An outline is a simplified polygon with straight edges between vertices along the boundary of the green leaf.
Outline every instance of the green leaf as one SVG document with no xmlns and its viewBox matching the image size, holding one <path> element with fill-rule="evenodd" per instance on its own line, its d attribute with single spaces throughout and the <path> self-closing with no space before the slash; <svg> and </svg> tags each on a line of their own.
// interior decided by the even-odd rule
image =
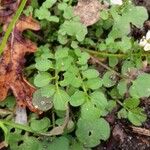
<svg viewBox="0 0 150 150">
<path fill-rule="evenodd" d="M 74 72 L 70 72 L 69 73 L 70 69 L 69 67 L 69 72 L 68 70 L 65 74 L 64 72 L 64 80 L 62 81 L 60 81 L 60 85 L 63 86 L 72 85 L 74 87 L 80 87 L 82 82 L 82 80 L 74 74 L 76 73 Z"/>
<path fill-rule="evenodd" d="M 68 54 L 69 48 L 64 47 L 66 48 L 59 47 L 55 53 L 55 59 L 57 60 L 63 58 L 68 57 Z"/>
<path fill-rule="evenodd" d="M 146 22 L 144 21 L 148 19 L 148 14 L 146 8 L 141 6 L 135 6 L 137 7 L 134 6 L 132 7 L 131 7 L 125 15 L 129 17 L 130 17 L 131 22 L 136 26 L 140 28 L 143 27 L 143 23 Z"/>
<path fill-rule="evenodd" d="M 97 70 L 93 69 L 89 69 L 82 72 L 83 77 L 89 79 L 93 78 L 97 78 L 99 76 L 99 72 Z"/>
<path fill-rule="evenodd" d="M 124 106 L 130 109 L 132 109 L 138 107 L 139 103 L 140 105 L 140 100 L 138 99 L 132 98 L 128 98 L 130 99 L 126 99 L 123 104 Z"/>
<path fill-rule="evenodd" d="M 121 99 L 123 97 L 121 96 L 120 96 L 116 87 L 113 88 L 109 91 L 108 92 L 111 97 L 111 98 L 116 99 Z"/>
<path fill-rule="evenodd" d="M 58 34 L 58 40 L 60 44 L 65 45 L 68 41 L 66 34 L 65 36 L 64 36 L 60 34 Z"/>
<path fill-rule="evenodd" d="M 101 110 L 95 106 L 92 102 L 87 101 L 87 102 L 82 105 L 81 108 L 81 117 L 84 119 L 88 119 L 86 120 L 93 121 L 94 119 L 98 119 L 101 115 Z"/>
<path fill-rule="evenodd" d="M 136 126 L 141 126 L 144 121 L 146 121 L 147 118 L 145 114 L 144 114 L 142 109 L 141 108 L 137 108 L 133 110 L 128 112 L 128 118 L 130 122 Z"/>
<path fill-rule="evenodd" d="M 67 8 L 67 4 L 63 2 L 64 3 L 59 3 L 58 5 L 58 9 L 61 10 L 65 10 Z"/>
<path fill-rule="evenodd" d="M 50 69 L 51 68 L 53 68 L 53 65 L 51 61 L 47 59 L 43 59 L 41 60 L 36 62 L 35 66 L 37 70 L 38 69 L 40 71 L 46 71 Z"/>
<path fill-rule="evenodd" d="M 27 16 L 31 15 L 33 12 L 33 7 L 32 6 L 28 6 L 24 11 L 23 13 Z"/>
<path fill-rule="evenodd" d="M 107 140 L 109 138 L 110 134 L 110 127 L 108 123 L 102 118 L 98 119 L 91 121 L 84 119 L 79 119 L 78 124 L 77 122 L 77 127 L 78 127 L 76 131 L 77 138 L 78 138 L 81 143 L 83 143 L 85 147 L 94 147 L 98 145 L 99 143 L 100 145 L 100 140 Z"/>
<path fill-rule="evenodd" d="M 50 16 L 47 18 L 46 19 L 51 22 L 55 22 L 58 23 L 59 22 L 59 18 L 56 16 Z"/>
<path fill-rule="evenodd" d="M 84 52 L 83 51 L 78 59 L 78 62 L 77 63 L 81 65 L 83 65 L 87 64 L 87 62 L 90 57 L 90 55 L 88 53 Z"/>
<path fill-rule="evenodd" d="M 32 130 L 36 131 L 37 132 L 46 132 L 50 126 L 50 120 L 46 117 L 45 117 L 40 120 L 34 120 L 36 119 L 31 120 L 30 126 Z"/>
<path fill-rule="evenodd" d="M 38 90 L 35 92 L 34 91 L 32 102 L 35 107 L 43 111 L 46 111 L 52 108 L 53 105 L 52 100 L 53 99 L 42 96 L 41 91 L 40 89 Z"/>
<path fill-rule="evenodd" d="M 103 20 L 107 20 L 109 16 L 109 15 L 108 11 L 104 9 L 104 10 L 100 12 L 100 16 Z"/>
<path fill-rule="evenodd" d="M 70 104 L 75 107 L 79 106 L 83 104 L 87 98 L 84 92 L 82 91 L 78 91 L 80 90 L 77 91 L 72 95 L 70 100 Z"/>
<path fill-rule="evenodd" d="M 64 35 L 68 34 L 67 35 L 71 36 L 76 37 L 76 38 L 79 42 L 83 41 L 87 33 L 87 29 L 86 26 L 85 26 L 81 23 L 76 21 L 68 20 L 70 21 L 65 21 L 61 26 L 61 27 L 59 31 L 60 34 Z"/>
<path fill-rule="evenodd" d="M 118 113 L 118 117 L 119 119 L 123 118 L 127 118 L 128 117 L 128 113 L 126 109 L 122 108 Z"/>
<path fill-rule="evenodd" d="M 116 77 L 113 72 L 109 71 L 107 71 L 103 76 L 102 81 L 103 79 L 103 85 L 106 87 L 111 87 L 115 85 L 116 81 Z"/>
<path fill-rule="evenodd" d="M 132 46 L 132 45 L 131 41 L 132 43 L 131 38 L 127 37 L 128 36 L 123 36 L 121 41 L 117 43 L 118 45 L 119 50 L 125 53 L 126 53 L 131 50 Z"/>
<path fill-rule="evenodd" d="M 114 39 L 123 37 L 124 35 L 128 35 L 130 32 L 130 23 L 134 24 L 135 25 L 140 28 L 143 26 L 144 20 L 145 22 L 148 18 L 148 14 L 145 8 L 140 6 L 129 5 L 126 10 L 125 8 L 121 15 L 118 14 L 118 10 L 114 7 L 110 11 L 114 19 L 114 24 L 112 30 L 109 35 L 110 37 L 111 35 Z"/>
<path fill-rule="evenodd" d="M 93 79 L 89 79 L 89 80 L 84 82 L 87 88 L 94 90 L 99 89 L 102 85 L 102 80 L 99 78 L 95 78 Z"/>
<path fill-rule="evenodd" d="M 44 8 L 45 7 L 40 7 L 40 9 L 36 9 L 35 12 L 35 17 L 36 17 L 40 20 L 46 19 L 47 20 L 50 16 L 51 15 L 49 10 Z"/>
<path fill-rule="evenodd" d="M 61 71 L 65 71 L 69 69 L 72 65 L 73 59 L 73 58 L 69 56 L 66 58 L 58 59 L 56 62 L 56 66 L 55 66 L 57 70 Z"/>
<path fill-rule="evenodd" d="M 108 104 L 106 109 L 110 112 L 115 108 L 116 108 L 116 105 L 117 107 L 116 101 L 112 100 L 110 100 L 109 99 Z"/>
<path fill-rule="evenodd" d="M 48 59 L 49 58 L 53 59 L 54 57 L 53 53 L 50 51 L 49 46 L 47 43 L 46 45 L 38 47 L 38 48 L 35 54 L 36 58 L 39 58 L 40 56 L 40 60 L 43 59 Z"/>
<path fill-rule="evenodd" d="M 124 61 L 122 67 L 121 71 L 123 75 L 126 74 L 134 69 L 135 69 L 135 64 L 131 61 Z"/>
<path fill-rule="evenodd" d="M 18 143 L 21 139 L 23 142 L 23 136 L 22 136 L 19 134 L 15 132 L 16 133 L 10 133 L 9 136 L 8 142 L 11 150 L 15 150 L 19 148 L 18 145 Z"/>
<path fill-rule="evenodd" d="M 58 137 L 53 140 L 53 141 L 48 144 L 48 150 L 62 150 L 60 149 L 65 150 L 69 150 L 69 140 L 65 137 L 61 136 L 63 137 Z"/>
<path fill-rule="evenodd" d="M 8 130 L 6 126 L 0 121 L 0 130 L 1 128 L 4 133 L 5 141 L 6 142 L 8 142 L 8 136 L 9 138 L 8 134 Z"/>
<path fill-rule="evenodd" d="M 57 110 L 62 110 L 63 111 L 67 109 L 68 101 L 70 101 L 70 97 L 64 90 L 58 89 L 54 95 L 53 104 L 54 102 L 54 108 Z"/>
<path fill-rule="evenodd" d="M 0 102 L 0 106 L 5 107 L 5 106 L 10 109 L 14 109 L 16 101 L 16 99 L 12 96 L 8 96 L 5 100 L 5 101 Z"/>
<path fill-rule="evenodd" d="M 80 143 L 75 141 L 76 142 L 72 142 L 74 143 L 70 146 L 70 150 L 89 150 L 89 149 L 82 147 L 84 146 Z"/>
<path fill-rule="evenodd" d="M 124 36 L 124 35 L 128 35 L 130 31 L 129 21 L 129 17 L 128 19 L 127 17 L 123 15 L 124 16 L 118 16 L 119 18 L 118 17 L 115 21 L 114 19 L 114 24 L 112 30 L 109 35 L 109 36 L 114 38 L 115 39 L 120 37 L 120 38 Z"/>
<path fill-rule="evenodd" d="M 113 57 L 109 57 L 109 66 L 111 67 L 115 67 L 118 63 L 118 58 Z"/>
<path fill-rule="evenodd" d="M 76 48 L 74 51 L 75 55 L 79 57 L 83 54 L 79 48 Z M 90 57 L 89 54 L 88 56 Z M 88 54 L 87 52 L 86 54 Z"/>
<path fill-rule="evenodd" d="M 45 87 L 40 88 L 41 94 L 42 96 L 48 98 L 54 95 L 55 91 L 56 91 L 56 87 L 55 86 L 51 84 L 52 85 L 43 86 Z"/>
<path fill-rule="evenodd" d="M 49 73 L 45 72 L 41 72 L 35 76 L 34 81 L 35 86 L 39 87 L 43 87 L 49 84 L 51 80 L 51 75 Z"/>
<path fill-rule="evenodd" d="M 127 82 L 124 80 L 120 80 L 120 81 L 117 86 L 118 91 L 121 96 L 125 96 L 124 95 L 127 91 Z"/>
<path fill-rule="evenodd" d="M 103 51 L 107 49 L 107 45 L 103 42 L 100 43 L 100 45 L 99 43 L 97 47 L 99 51 Z"/>
<path fill-rule="evenodd" d="M 74 49 L 78 48 L 78 42 L 76 41 L 72 41 L 71 43 L 71 47 Z"/>
<path fill-rule="evenodd" d="M 132 85 L 129 90 L 131 96 L 135 98 L 149 97 L 150 95 L 150 74 L 144 73 L 142 74 L 141 74 L 138 76 L 136 80 L 134 80 Z"/>
<path fill-rule="evenodd" d="M 101 109 L 105 109 L 107 107 L 108 103 L 106 98 L 104 94 L 100 91 L 97 91 L 93 92 L 90 96 L 90 97 L 93 104 L 94 104 Z"/>
<path fill-rule="evenodd" d="M 23 142 L 23 144 L 19 145 L 17 149 L 22 150 L 29 149 L 27 150 L 32 150 L 37 149 L 38 150 L 40 147 L 40 142 L 37 138 L 31 137 L 24 137 Z"/>
<path fill-rule="evenodd" d="M 90 96 L 91 101 L 94 105 L 94 106 L 100 110 L 100 115 L 102 116 L 106 116 L 108 112 L 106 109 L 108 105 L 107 99 L 106 98 L 104 94 L 100 91 L 97 91 L 93 92 Z"/>
<path fill-rule="evenodd" d="M 42 7 L 46 8 L 50 8 L 58 1 L 56 0 L 45 0 L 47 1 L 43 2 Z"/>
<path fill-rule="evenodd" d="M 64 11 L 63 17 L 66 19 L 70 19 L 74 17 L 73 12 L 73 8 L 70 6 L 69 6 L 65 8 Z"/>
</svg>

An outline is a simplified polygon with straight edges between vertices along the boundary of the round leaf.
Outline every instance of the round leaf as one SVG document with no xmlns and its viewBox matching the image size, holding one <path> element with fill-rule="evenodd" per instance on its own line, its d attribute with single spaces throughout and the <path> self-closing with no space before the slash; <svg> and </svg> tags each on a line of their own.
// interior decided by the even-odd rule
<svg viewBox="0 0 150 150">
<path fill-rule="evenodd" d="M 76 91 L 71 97 L 70 102 L 71 105 L 75 107 L 82 105 L 86 99 L 86 96 L 84 92 L 80 91 Z"/>
<path fill-rule="evenodd" d="M 67 109 L 68 102 L 70 99 L 70 97 L 64 90 L 58 89 L 55 94 L 54 97 L 53 104 L 54 102 L 54 108 L 57 110 L 62 110 L 63 111 Z"/>
<path fill-rule="evenodd" d="M 40 120 L 34 120 L 36 119 L 31 120 L 31 122 L 30 126 L 32 129 L 33 130 L 37 132 L 42 132 L 47 131 L 50 126 L 50 120 L 47 118 L 45 117 Z"/>
<path fill-rule="evenodd" d="M 51 80 L 51 75 L 49 73 L 45 72 L 40 72 L 42 73 L 37 74 L 34 79 L 34 84 L 38 87 L 42 87 L 48 85 Z"/>
<path fill-rule="evenodd" d="M 107 140 L 109 138 L 110 134 L 110 127 L 108 123 L 104 119 L 100 118 L 101 119 L 98 119 L 91 121 L 83 119 L 80 119 L 77 124 L 77 128 L 78 127 L 76 131 L 76 134 L 80 142 L 84 144 L 85 147 L 94 147 L 100 143 L 100 140 Z"/>
<path fill-rule="evenodd" d="M 89 69 L 87 70 L 82 72 L 83 77 L 89 79 L 93 78 L 97 78 L 99 76 L 99 72 L 97 70 L 93 69 Z"/>
<path fill-rule="evenodd" d="M 32 102 L 35 107 L 43 111 L 46 111 L 52 108 L 53 104 L 51 99 L 49 98 L 47 98 L 41 95 L 41 91 L 39 90 L 37 90 L 33 95 L 33 97 Z"/>
<path fill-rule="evenodd" d="M 40 71 L 46 71 L 52 67 L 52 62 L 50 60 L 46 59 L 42 59 L 42 60 L 36 62 L 35 67 Z"/>
</svg>

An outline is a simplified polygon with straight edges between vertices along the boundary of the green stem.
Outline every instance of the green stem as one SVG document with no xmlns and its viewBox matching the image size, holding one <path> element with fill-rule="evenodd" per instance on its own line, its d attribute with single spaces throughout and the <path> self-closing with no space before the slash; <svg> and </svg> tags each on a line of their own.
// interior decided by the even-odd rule
<svg viewBox="0 0 150 150">
<path fill-rule="evenodd" d="M 55 85 L 57 90 L 59 90 L 59 86 L 58 79 L 59 81 L 58 72 L 56 69 L 55 71 Z"/>
<path fill-rule="evenodd" d="M 4 36 L 0 46 L 0 55 L 2 53 L 6 45 L 8 39 L 14 27 L 22 12 L 24 8 L 27 1 L 28 0 L 22 0 L 22 1 L 12 20 L 8 26 L 7 30 Z"/>
<path fill-rule="evenodd" d="M 11 121 L 4 120 L 0 119 L 0 123 L 1 123 L 8 126 L 22 130 L 26 130 L 25 131 L 33 133 L 37 135 L 43 135 L 44 133 L 34 131 L 28 126 L 16 123 L 15 123 Z M 50 127 L 52 127 L 51 125 Z M 45 134 L 46 136 L 46 133 Z"/>
<path fill-rule="evenodd" d="M 73 4 L 72 3 L 72 0 L 69 0 L 68 6 L 69 5 Z"/>
<path fill-rule="evenodd" d="M 115 101 L 121 106 L 128 111 L 131 111 L 124 105 L 123 104 L 121 101 L 117 100 Z"/>
<path fill-rule="evenodd" d="M 4 120 L 0 120 L 0 122 L 6 125 L 16 128 L 27 131 L 28 132 L 36 133 L 30 128 L 30 127 L 25 125 L 19 124 L 9 121 Z"/>
<path fill-rule="evenodd" d="M 82 48 L 82 50 L 94 55 L 98 56 L 107 57 L 111 57 L 124 58 L 128 58 L 126 57 L 131 56 L 128 54 L 114 54 L 105 52 L 101 52 L 93 50 L 86 49 Z M 131 54 L 132 57 L 133 56 L 142 56 L 140 57 L 145 56 L 150 56 L 150 53 L 135 53 Z"/>
</svg>

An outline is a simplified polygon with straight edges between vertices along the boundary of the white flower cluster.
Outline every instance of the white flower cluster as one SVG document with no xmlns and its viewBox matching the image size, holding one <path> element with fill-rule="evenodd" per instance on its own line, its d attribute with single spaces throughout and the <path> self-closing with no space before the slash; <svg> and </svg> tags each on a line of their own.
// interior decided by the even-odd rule
<svg viewBox="0 0 150 150">
<path fill-rule="evenodd" d="M 139 45 L 144 48 L 145 51 L 150 51 L 150 30 L 149 30 L 146 35 L 147 36 L 142 36 L 144 37 L 140 40 Z"/>
<path fill-rule="evenodd" d="M 110 0 L 110 4 L 113 5 L 122 5 L 123 4 L 122 0 Z"/>
</svg>

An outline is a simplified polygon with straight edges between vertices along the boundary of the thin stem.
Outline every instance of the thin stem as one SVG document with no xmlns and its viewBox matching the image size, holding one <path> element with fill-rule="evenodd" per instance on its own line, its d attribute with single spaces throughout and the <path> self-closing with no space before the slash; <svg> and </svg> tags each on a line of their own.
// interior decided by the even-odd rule
<svg viewBox="0 0 150 150">
<path fill-rule="evenodd" d="M 8 39 L 14 27 L 22 12 L 24 8 L 27 1 L 28 0 L 22 0 L 22 1 L 12 20 L 8 26 L 7 30 L 4 36 L 0 46 L 0 55 L 2 53 L 6 45 Z"/>
<path fill-rule="evenodd" d="M 100 65 L 106 69 L 113 72 L 115 74 L 119 77 L 122 78 L 126 79 L 127 77 L 122 75 L 113 69 L 103 63 L 99 60 L 99 58 L 92 56 L 90 57 L 95 60 L 96 60 L 96 63 Z"/>
<path fill-rule="evenodd" d="M 58 72 L 59 71 L 55 70 L 55 85 L 57 90 L 59 90 L 58 77 L 59 79 L 58 75 Z"/>
<path fill-rule="evenodd" d="M 124 105 L 123 104 L 121 101 L 117 100 L 115 101 L 121 106 L 128 111 L 131 111 Z"/>
<path fill-rule="evenodd" d="M 128 58 L 126 57 L 131 56 L 128 54 L 114 54 L 105 52 L 101 52 L 93 50 L 86 49 L 82 48 L 82 50 L 88 52 L 90 54 L 97 55 L 95 56 L 109 57 L 125 58 Z M 133 56 L 142 56 L 140 57 L 145 56 L 150 56 L 150 53 L 146 52 L 148 53 L 135 53 L 131 54 L 132 57 Z"/>
<path fill-rule="evenodd" d="M 72 0 L 69 0 L 68 6 L 69 5 L 73 4 L 72 3 Z"/>
<path fill-rule="evenodd" d="M 25 125 L 19 124 L 9 121 L 4 120 L 0 120 L 0 122 L 1 122 L 6 125 L 16 128 L 30 132 L 34 133 L 34 132 L 30 127 Z"/>
<path fill-rule="evenodd" d="M 0 115 L 9 115 L 13 113 L 12 111 L 5 109 L 0 109 Z"/>
</svg>

